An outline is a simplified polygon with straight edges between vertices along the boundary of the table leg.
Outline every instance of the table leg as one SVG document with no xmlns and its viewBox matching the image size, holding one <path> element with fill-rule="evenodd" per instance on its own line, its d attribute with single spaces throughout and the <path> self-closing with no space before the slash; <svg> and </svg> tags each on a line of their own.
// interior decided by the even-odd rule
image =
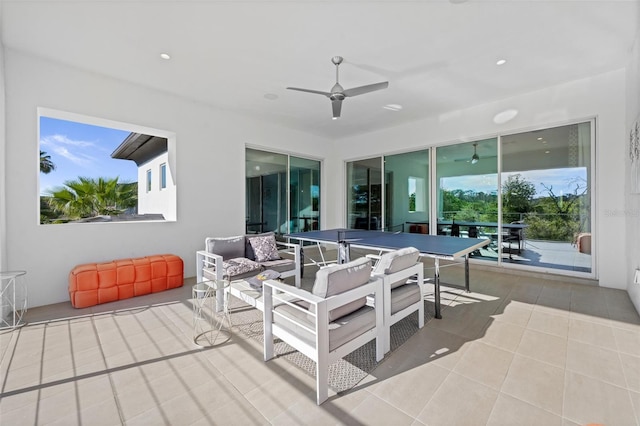
<svg viewBox="0 0 640 426">
<path fill-rule="evenodd" d="M 466 255 L 465 256 L 465 286 L 466 292 L 470 292 L 469 272 L 469 254 L 468 254 Z"/>
<path fill-rule="evenodd" d="M 434 293 L 435 312 L 435 316 L 438 320 L 442 318 L 441 314 L 440 297 L 440 282 L 439 263 L 439 259 L 435 257 L 434 262 L 434 268 L 435 272 L 434 281 L 435 292 Z"/>
<path fill-rule="evenodd" d="M 342 264 L 346 263 L 350 261 L 350 248 L 348 243 L 343 241 L 339 241 L 338 254 L 338 258 L 337 260 L 338 264 Z"/>
</svg>

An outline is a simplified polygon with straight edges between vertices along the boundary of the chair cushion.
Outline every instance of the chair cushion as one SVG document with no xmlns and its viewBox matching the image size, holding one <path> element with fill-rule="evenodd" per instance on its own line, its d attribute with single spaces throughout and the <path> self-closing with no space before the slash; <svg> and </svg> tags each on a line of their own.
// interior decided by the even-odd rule
<svg viewBox="0 0 640 426">
<path fill-rule="evenodd" d="M 407 247 L 383 254 L 376 264 L 373 272 L 379 274 L 384 274 L 386 275 L 398 272 L 413 266 L 418 262 L 419 252 L 415 247 Z M 404 284 L 407 280 L 401 280 L 390 285 L 392 289 Z"/>
<path fill-rule="evenodd" d="M 339 265 L 333 265 L 320 269 L 316 274 L 316 278 L 311 292 L 318 297 L 325 298 L 339 294 L 363 285 L 369 281 L 371 272 L 371 261 L 363 257 L 347 263 Z M 366 296 L 350 303 L 335 309 L 329 312 L 329 321 L 334 321 L 359 309 L 366 304 Z"/>
<path fill-rule="evenodd" d="M 235 237 L 219 238 L 206 238 L 205 243 L 207 252 L 222 256 L 224 260 L 244 257 L 245 253 L 245 236 L 233 236 Z"/>
<path fill-rule="evenodd" d="M 242 257 L 224 260 L 223 263 L 223 278 L 232 280 L 246 277 L 254 275 L 262 270 L 262 265 L 254 261 Z M 216 277 L 214 268 L 203 268 L 204 277 L 211 280 L 215 280 Z"/>
<path fill-rule="evenodd" d="M 270 235 L 252 236 L 246 238 L 247 241 L 253 252 L 255 261 L 262 262 L 273 260 L 278 260 L 280 259 L 274 233 Z"/>
<path fill-rule="evenodd" d="M 340 318 L 339 320 L 329 323 L 329 351 L 333 351 L 354 338 L 375 327 L 375 310 L 369 306 L 364 306 Z M 288 305 L 284 304 L 276 307 L 275 310 L 284 316 L 290 318 L 297 323 L 303 324 L 304 326 L 297 326 L 291 323 L 291 321 L 281 318 L 277 315 L 274 315 L 274 322 L 295 334 L 306 342 L 309 346 L 315 346 L 315 336 L 303 327 L 315 329 L 315 323 L 307 314 Z"/>
<path fill-rule="evenodd" d="M 245 250 L 244 257 L 246 257 L 250 259 L 251 260 L 256 260 L 254 251 L 251 244 L 251 240 L 252 238 L 268 236 L 272 236 L 276 237 L 273 231 L 269 232 L 268 232 L 257 234 L 250 234 L 245 236 Z"/>
<path fill-rule="evenodd" d="M 411 285 L 406 285 L 400 286 L 396 288 L 391 291 L 391 313 L 392 315 L 411 305 L 412 305 L 422 300 L 419 286 L 416 283 Z"/>
</svg>

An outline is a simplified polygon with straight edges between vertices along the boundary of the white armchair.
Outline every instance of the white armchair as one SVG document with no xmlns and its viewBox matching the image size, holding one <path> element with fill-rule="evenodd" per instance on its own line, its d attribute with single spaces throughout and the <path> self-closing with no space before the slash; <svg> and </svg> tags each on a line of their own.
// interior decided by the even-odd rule
<svg viewBox="0 0 640 426">
<path fill-rule="evenodd" d="M 424 327 L 424 305 L 423 296 L 424 274 L 423 265 L 419 260 L 419 251 L 411 246 L 402 249 L 386 253 L 380 256 L 372 272 L 372 276 L 383 280 L 384 327 L 385 331 L 384 349 L 386 353 L 390 351 L 391 339 L 391 326 L 412 313 L 417 311 L 419 328 Z"/>
<path fill-rule="evenodd" d="M 312 292 L 305 291 L 276 281 L 265 281 L 263 287 L 264 309 L 264 356 L 265 362 L 274 357 L 274 337 L 279 338 L 316 362 L 317 405 L 322 404 L 328 397 L 328 369 L 329 365 L 374 339 L 376 340 L 376 360 L 380 361 L 384 357 L 383 330 L 382 293 L 382 279 L 371 277 L 371 261 L 364 257 L 345 264 L 329 266 L 318 271 Z M 368 295 L 372 295 L 376 308 L 366 304 Z"/>
</svg>

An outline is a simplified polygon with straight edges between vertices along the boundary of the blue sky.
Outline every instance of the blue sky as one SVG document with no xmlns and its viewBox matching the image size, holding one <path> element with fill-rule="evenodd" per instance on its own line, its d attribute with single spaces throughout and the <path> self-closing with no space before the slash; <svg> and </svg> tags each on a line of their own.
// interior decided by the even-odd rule
<svg viewBox="0 0 640 426">
<path fill-rule="evenodd" d="M 48 174 L 40 173 L 40 194 L 44 195 L 55 187 L 61 187 L 66 180 L 76 180 L 79 176 L 96 178 L 100 177 L 113 178 L 118 177 L 121 182 L 137 182 L 137 167 L 135 162 L 129 160 L 113 159 L 110 155 L 131 132 L 46 117 L 40 117 L 40 150 L 47 153 L 57 168 Z"/>
<path fill-rule="evenodd" d="M 587 176 L 585 167 L 576 167 L 574 168 L 563 168 L 539 170 L 534 170 L 506 173 L 502 177 L 503 183 L 509 176 L 519 174 L 525 179 L 535 185 L 536 191 L 535 197 L 548 196 L 549 194 L 542 184 L 553 188 L 553 191 L 556 196 L 573 194 L 575 189 L 575 181 L 577 180 L 581 187 L 577 194 L 580 194 L 586 185 Z M 473 190 L 477 192 L 495 193 L 497 189 L 497 174 L 488 174 L 486 175 L 472 175 L 456 177 L 450 177 L 441 179 L 441 185 L 443 189 L 450 190 L 460 189 L 465 190 Z"/>
</svg>

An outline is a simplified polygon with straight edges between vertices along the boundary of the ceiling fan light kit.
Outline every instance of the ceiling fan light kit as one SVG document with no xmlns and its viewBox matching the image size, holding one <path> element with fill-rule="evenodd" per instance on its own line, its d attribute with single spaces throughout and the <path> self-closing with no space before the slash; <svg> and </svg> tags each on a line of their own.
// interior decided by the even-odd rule
<svg viewBox="0 0 640 426">
<path fill-rule="evenodd" d="M 334 56 L 331 60 L 336 67 L 336 82 L 330 92 L 291 87 L 287 87 L 287 89 L 322 95 L 326 96 L 331 100 L 332 104 L 333 119 L 336 120 L 341 116 L 342 101 L 348 97 L 352 97 L 371 92 L 387 88 L 389 83 L 387 82 L 383 82 L 371 84 L 348 89 L 345 90 L 339 83 L 339 65 L 343 62 L 343 58 L 340 56 Z"/>
<path fill-rule="evenodd" d="M 477 147 L 477 143 L 475 143 L 473 144 L 474 148 L 474 153 L 471 158 L 471 164 L 476 164 L 479 160 L 480 159 L 476 151 Z"/>
</svg>

